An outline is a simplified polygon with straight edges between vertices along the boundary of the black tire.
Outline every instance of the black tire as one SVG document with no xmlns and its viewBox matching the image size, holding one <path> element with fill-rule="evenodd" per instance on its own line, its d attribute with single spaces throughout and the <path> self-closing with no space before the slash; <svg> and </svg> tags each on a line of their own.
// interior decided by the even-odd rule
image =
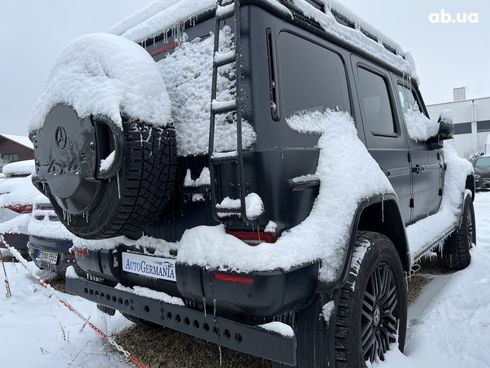
<svg viewBox="0 0 490 368">
<path fill-rule="evenodd" d="M 78 214 L 69 212 L 58 203 L 59 199 L 50 192 L 49 185 L 44 185 L 45 193 L 48 197 L 60 219 L 70 232 L 81 238 L 90 239 L 96 239 L 109 238 L 123 235 L 135 239 L 140 237 L 145 227 L 155 221 L 162 212 L 170 197 L 175 179 L 176 167 L 176 147 L 175 132 L 172 127 L 162 128 L 156 127 L 137 121 L 125 121 L 123 125 L 122 140 L 122 155 L 119 172 L 109 179 L 98 180 L 99 189 L 93 199 L 88 210 Z M 97 147 L 97 151 L 103 150 L 111 152 L 112 147 Z"/>
<path fill-rule="evenodd" d="M 380 310 L 378 325 L 370 325 L 374 334 L 384 335 L 380 331 L 388 330 L 389 334 L 383 337 L 383 341 L 395 343 L 397 334 L 399 350 L 403 351 L 405 343 L 407 315 L 407 308 L 406 283 L 402 266 L 399 256 L 391 240 L 382 234 L 371 232 L 359 232 L 357 238 L 349 275 L 347 281 L 340 290 L 335 300 L 335 308 L 328 323 L 322 316 L 322 306 L 332 300 L 332 296 L 324 295 L 317 295 L 307 307 L 296 313 L 294 327 L 298 343 L 297 350 L 297 368 L 321 368 L 331 366 L 338 368 L 366 368 L 366 360 L 384 359 L 384 354 L 390 347 L 380 346 L 379 352 L 373 355 L 368 351 L 364 351 L 361 342 L 361 330 L 368 325 L 367 320 L 363 313 L 363 302 L 366 297 L 366 292 L 371 293 L 375 274 L 386 277 L 388 273 L 392 276 L 389 280 L 390 289 L 382 288 L 378 294 L 381 310 L 386 301 L 390 301 L 393 308 L 391 315 Z M 381 290 L 389 292 L 387 300 L 383 300 Z M 272 363 L 273 368 L 287 368 L 282 364 Z M 371 308 L 373 316 L 376 309 Z"/>
<path fill-rule="evenodd" d="M 337 308 L 335 339 L 336 367 L 349 368 L 366 367 L 366 361 L 372 362 L 377 359 L 384 360 L 384 354 L 390 349 L 390 345 L 398 341 L 398 348 L 403 352 L 406 334 L 407 305 L 406 284 L 402 265 L 398 254 L 391 240 L 382 234 L 370 232 L 361 232 L 358 236 L 348 281 L 342 288 Z"/>
<path fill-rule="evenodd" d="M 464 210 L 460 227 L 446 240 L 442 249 L 438 254 L 439 263 L 444 267 L 453 270 L 461 270 L 467 267 L 471 261 L 471 255 L 470 250 L 473 244 L 476 240 L 476 230 L 474 210 L 472 199 L 467 197 L 464 204 Z"/>
</svg>

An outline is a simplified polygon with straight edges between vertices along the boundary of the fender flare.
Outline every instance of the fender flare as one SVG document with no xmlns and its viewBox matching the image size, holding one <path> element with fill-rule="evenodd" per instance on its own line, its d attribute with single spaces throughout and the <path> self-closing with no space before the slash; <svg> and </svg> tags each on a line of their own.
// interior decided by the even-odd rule
<svg viewBox="0 0 490 368">
<path fill-rule="evenodd" d="M 402 251 L 400 254 L 404 270 L 407 271 L 407 267 L 410 267 L 411 259 L 405 227 L 401 218 L 401 214 L 399 210 L 398 199 L 395 193 L 389 193 L 374 195 L 363 200 L 359 203 L 350 228 L 350 235 L 346 244 L 347 248 L 344 257 L 343 265 L 336 280 L 326 283 L 319 282 L 317 290 L 323 291 L 340 288 L 346 281 L 348 277 L 357 236 L 357 232 L 363 211 L 369 207 L 378 204 L 384 207 L 384 202 L 391 201 L 395 203 L 397 212 L 402 225 L 400 230 Z"/>
</svg>

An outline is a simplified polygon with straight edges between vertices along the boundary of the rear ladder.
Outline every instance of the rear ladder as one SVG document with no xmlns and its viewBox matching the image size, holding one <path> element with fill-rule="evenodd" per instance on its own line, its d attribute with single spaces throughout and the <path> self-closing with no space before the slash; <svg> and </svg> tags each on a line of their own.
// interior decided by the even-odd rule
<svg viewBox="0 0 490 368">
<path fill-rule="evenodd" d="M 240 49 L 240 0 L 217 0 L 216 21 L 214 40 L 213 67 L 211 98 L 209 148 L 209 165 L 211 181 L 211 197 L 214 217 L 217 221 L 221 221 L 225 218 L 232 217 L 238 217 L 247 224 L 253 221 L 247 217 L 246 208 L 246 192 L 243 168 L 242 141 L 242 127 L 241 94 L 241 68 L 239 67 Z M 236 127 L 236 150 L 228 151 L 215 151 L 215 138 L 216 116 L 230 114 Z M 234 64 L 236 76 L 236 90 L 234 99 L 226 101 L 217 101 L 219 68 Z M 220 32 L 223 28 L 226 21 L 233 18 L 234 24 L 234 49 L 224 52 L 220 52 Z M 234 191 L 234 198 L 238 200 L 239 204 L 227 205 L 220 205 L 223 199 L 223 184 L 232 187 Z M 222 167 L 233 165 L 234 170 L 233 181 L 229 183 L 222 183 L 221 173 Z"/>
</svg>

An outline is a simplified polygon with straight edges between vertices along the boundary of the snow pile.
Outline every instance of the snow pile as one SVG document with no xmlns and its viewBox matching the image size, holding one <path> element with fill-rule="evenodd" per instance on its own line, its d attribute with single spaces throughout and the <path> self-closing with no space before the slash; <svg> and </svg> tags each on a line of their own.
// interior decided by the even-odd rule
<svg viewBox="0 0 490 368">
<path fill-rule="evenodd" d="M 98 114 L 107 116 L 116 124 L 122 127 L 121 114 L 125 114 L 132 118 L 141 120 L 154 125 L 167 125 L 170 121 L 170 101 L 163 80 L 150 55 L 141 47 L 137 44 L 124 38 L 108 34 L 89 34 L 81 37 L 71 42 L 63 52 L 52 71 L 46 88 L 38 100 L 33 110 L 30 124 L 30 130 L 41 128 L 47 115 L 56 104 L 65 104 L 73 106 L 81 118 Z"/>
<path fill-rule="evenodd" d="M 115 150 L 113 150 L 105 159 L 101 159 L 100 164 L 100 169 L 99 167 L 100 172 L 104 172 L 109 170 L 112 165 L 115 158 Z"/>
<path fill-rule="evenodd" d="M 185 305 L 182 299 L 177 297 L 173 297 L 163 292 L 157 291 L 143 287 L 137 286 L 130 287 L 126 287 L 120 284 L 115 285 L 115 289 L 128 292 L 140 296 L 158 300 L 163 301 L 163 302 L 180 306 L 184 306 Z"/>
<path fill-rule="evenodd" d="M 214 43 L 214 37 L 211 33 L 211 36 L 203 39 L 194 39 L 188 42 L 182 42 L 175 51 L 157 63 L 168 90 L 172 105 L 172 118 L 175 124 L 177 145 L 177 151 L 180 156 L 208 154 L 212 76 L 212 70 Z M 237 139 L 234 118 L 231 114 L 216 116 L 215 151 L 229 151 L 236 150 Z M 222 101 L 234 100 L 235 85 L 232 81 L 235 73 L 231 66 L 221 67 L 218 77 L 218 91 L 217 100 Z M 242 134 L 243 148 L 249 148 L 255 141 L 255 133 L 251 125 L 245 121 L 242 121 Z M 230 49 L 233 44 L 233 37 L 230 27 L 225 27 L 220 34 L 221 50 L 225 51 Z"/>
<path fill-rule="evenodd" d="M 329 302 L 325 304 L 322 308 L 322 316 L 324 320 L 325 320 L 327 324 L 330 322 L 330 319 L 335 309 L 335 302 L 333 301 L 329 301 Z"/>
<path fill-rule="evenodd" d="M 187 187 L 196 187 L 210 185 L 211 181 L 210 180 L 210 173 L 209 168 L 205 167 L 204 167 L 201 172 L 199 176 L 196 180 L 193 180 L 191 176 L 191 170 L 189 169 L 187 170 L 186 175 L 184 181 L 184 186 Z"/>
<path fill-rule="evenodd" d="M 148 255 L 152 255 L 170 258 L 175 257 L 171 254 L 175 254 L 178 244 L 167 242 L 164 240 L 151 237 L 145 235 L 137 240 L 133 240 L 123 236 L 106 239 L 94 240 L 83 239 L 75 237 L 73 239 L 74 248 L 92 250 L 113 249 L 120 245 L 132 246 L 143 251 Z"/>
<path fill-rule="evenodd" d="M 274 321 L 274 322 L 267 323 L 265 324 L 259 325 L 257 326 L 261 328 L 281 335 L 285 337 L 294 337 L 294 331 L 291 326 L 281 322 Z"/>
<path fill-rule="evenodd" d="M 31 176 L 20 178 L 8 178 L 0 183 L 0 193 L 2 192 L 6 193 L 0 196 L 0 207 L 15 205 L 32 205 L 35 197 L 39 196 L 39 192 L 33 185 L 31 180 Z"/>
<path fill-rule="evenodd" d="M 449 109 L 445 109 L 441 111 L 440 116 L 439 118 L 441 122 L 453 123 L 455 120 L 455 116 L 453 111 Z"/>
<path fill-rule="evenodd" d="M 443 149 L 444 159 L 447 164 L 447 168 L 445 176 L 442 200 L 439 211 L 435 214 L 418 221 L 412 225 L 408 226 L 406 230 L 411 252 L 412 258 L 416 258 L 426 245 L 431 243 L 434 239 L 448 232 L 456 225 L 462 210 L 463 198 L 463 194 L 465 191 L 466 177 L 473 173 L 473 167 L 467 160 L 460 158 L 452 146 L 445 144 Z"/>
<path fill-rule="evenodd" d="M 418 142 L 426 142 L 429 138 L 434 137 L 438 134 L 439 130 L 439 123 L 433 121 L 428 118 L 416 108 L 409 108 L 404 114 L 408 135 L 414 140 Z"/>
<path fill-rule="evenodd" d="M 29 235 L 33 235 L 39 237 L 49 239 L 68 240 L 72 240 L 75 236 L 67 230 L 61 221 L 51 221 L 47 215 L 43 220 L 36 220 L 33 216 L 28 224 L 28 231 Z"/>
<path fill-rule="evenodd" d="M 322 263 L 320 279 L 324 281 L 331 281 L 335 279 L 343 264 L 353 217 L 360 201 L 373 195 L 394 192 L 387 178 L 357 136 L 357 131 L 350 115 L 344 112 L 327 110 L 323 112 L 305 112 L 287 119 L 289 125 L 295 130 L 309 134 L 321 134 L 318 143 L 320 153 L 316 176 L 321 179 L 321 186 L 310 215 L 300 224 L 286 232 L 273 245 L 264 243 L 251 247 L 233 236 L 226 234 L 223 225 L 213 227 L 201 226 L 186 231 L 181 239 L 177 261 L 184 263 L 227 270 L 235 270 L 243 272 L 272 270 L 279 268 L 288 269 L 296 265 L 307 263 L 320 259 Z"/>
<path fill-rule="evenodd" d="M 216 0 L 183 0 L 177 1 L 173 0 L 158 0 L 149 4 L 149 5 L 110 28 L 109 32 L 121 35 L 126 38 L 137 42 L 142 41 L 166 32 L 177 27 L 174 25 L 179 24 L 183 25 L 185 22 L 193 19 L 199 15 L 216 8 Z"/>
<path fill-rule="evenodd" d="M 409 53 L 405 52 L 397 45 L 372 27 L 359 20 L 357 16 L 353 16 L 351 12 L 335 2 L 331 0 L 324 0 L 325 4 L 325 12 L 316 8 L 304 0 L 289 0 L 304 16 L 317 22 L 326 33 L 354 47 L 360 48 L 373 57 L 418 80 L 413 59 Z M 381 44 L 368 37 L 358 29 L 354 29 L 338 22 L 332 13 L 331 8 L 338 10 L 341 13 L 346 14 L 348 18 L 353 18 L 357 25 L 369 30 L 370 32 L 375 34 L 381 42 L 387 41 L 390 45 L 396 49 L 397 55 L 389 51 Z"/>
<path fill-rule="evenodd" d="M 52 292 L 36 284 L 31 276 L 18 263 L 6 262 L 5 266 L 12 292 L 10 299 L 5 297 L 3 269 L 0 278 L 0 282 L 3 288 L 0 294 L 0 339 L 2 343 L 2 367 L 35 367 L 40 368 L 63 367 L 74 367 L 97 368 L 103 367 L 120 368 L 127 368 L 131 365 L 120 353 L 108 349 L 99 336 L 74 314 L 58 302 L 55 297 L 51 297 Z M 97 310 L 96 304 L 77 296 L 62 293 L 62 298 L 75 307 L 82 315 L 87 317 L 107 334 L 112 335 L 133 324 L 118 313 L 111 317 Z M 29 269 L 34 271 L 36 276 L 46 277 L 46 272 L 40 272 L 32 261 L 27 264 Z"/>
<path fill-rule="evenodd" d="M 27 160 L 23 161 L 19 161 L 10 163 L 5 165 L 2 169 L 2 173 L 6 175 L 7 177 L 12 176 L 30 175 L 34 172 L 35 168 L 34 164 L 34 160 Z"/>
<path fill-rule="evenodd" d="M 31 176 L 27 176 L 29 177 L 10 177 L 6 178 L 0 182 L 0 206 L 1 204 L 1 199 L 4 195 L 13 191 L 21 185 L 22 185 L 26 182 L 30 182 L 31 180 Z"/>
<path fill-rule="evenodd" d="M 0 234 L 28 234 L 28 226 L 31 219 L 31 214 L 20 214 L 7 221 L 0 223 Z"/>
<path fill-rule="evenodd" d="M 246 215 L 248 219 L 255 219 L 261 215 L 264 211 L 264 206 L 263 202 L 261 198 L 258 194 L 252 192 L 248 194 L 245 198 L 246 211 Z M 240 210 L 241 204 L 240 199 L 232 199 L 229 197 L 225 197 L 220 204 L 215 205 L 217 209 L 235 209 Z M 220 213 L 218 210 L 218 216 L 223 217 L 227 217 L 233 214 L 225 213 L 226 212 Z"/>
</svg>

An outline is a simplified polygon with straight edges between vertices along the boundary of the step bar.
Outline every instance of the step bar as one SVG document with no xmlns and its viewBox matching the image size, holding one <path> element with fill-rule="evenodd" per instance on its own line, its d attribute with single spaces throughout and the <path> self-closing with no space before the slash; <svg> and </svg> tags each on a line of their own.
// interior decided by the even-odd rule
<svg viewBox="0 0 490 368">
<path fill-rule="evenodd" d="M 168 303 L 160 300 L 142 296 L 87 280 L 79 277 L 73 278 L 67 277 L 66 282 L 66 287 L 68 291 L 96 303 L 145 320 L 230 349 L 290 366 L 296 366 L 296 348 L 297 344 L 296 337 L 286 337 L 272 331 L 266 330 L 257 326 L 243 324 L 232 320 L 213 316 L 210 310 L 207 314 L 187 307 Z"/>
</svg>

